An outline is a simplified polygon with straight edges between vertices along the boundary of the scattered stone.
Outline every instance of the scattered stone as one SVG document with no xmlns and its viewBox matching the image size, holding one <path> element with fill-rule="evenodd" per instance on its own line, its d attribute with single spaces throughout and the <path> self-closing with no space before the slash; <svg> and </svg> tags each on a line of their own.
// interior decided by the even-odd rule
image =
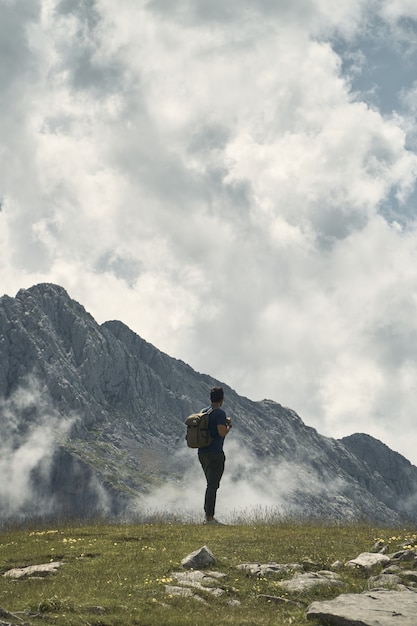
<svg viewBox="0 0 417 626">
<path fill-rule="evenodd" d="M 61 562 L 51 562 L 53 563 L 41 564 L 32 566 L 28 566 L 23 568 L 14 568 L 7 571 L 2 576 L 18 579 L 33 577 L 44 577 L 48 575 L 56 573 L 57 569 L 58 569 L 64 564 Z"/>
<path fill-rule="evenodd" d="M 165 585 L 165 592 L 170 595 L 179 595 L 185 597 L 191 597 L 205 603 L 205 599 L 198 594 L 198 592 L 205 592 L 217 598 L 223 595 L 225 591 L 217 586 L 219 581 L 228 577 L 225 573 L 211 571 L 205 572 L 198 570 L 183 572 L 173 572 L 170 577 L 179 585 Z"/>
<path fill-rule="evenodd" d="M 182 566 L 187 569 L 201 569 L 209 566 L 215 564 L 215 559 L 212 553 L 207 546 L 203 546 L 203 547 L 191 553 L 187 556 L 181 561 Z"/>
<path fill-rule="evenodd" d="M 304 571 L 302 566 L 296 563 L 288 564 L 278 564 L 274 562 L 264 564 L 256 563 L 245 563 L 237 565 L 237 569 L 247 571 L 249 575 L 256 576 L 260 578 L 277 577 L 290 574 L 289 573 Z"/>
<path fill-rule="evenodd" d="M 370 575 L 376 573 L 380 571 L 384 565 L 390 564 L 390 558 L 386 555 L 378 553 L 365 552 L 360 554 L 356 558 L 351 560 L 346 563 L 346 567 L 352 568 L 356 568 L 366 575 Z"/>
<path fill-rule="evenodd" d="M 203 574 L 207 577 L 212 578 L 220 580 L 228 577 L 227 576 L 227 575 L 221 572 L 213 571 L 209 571 L 205 574 Z"/>
<path fill-rule="evenodd" d="M 360 594 L 342 594 L 333 600 L 321 602 L 313 602 L 307 609 L 307 619 L 318 619 L 331 626 L 355 626 L 359 625 L 364 626 L 416 626 L 417 606 L 417 593 L 410 591 L 391 591 L 381 590 L 373 592 L 367 592 Z"/>
<path fill-rule="evenodd" d="M 324 570 L 319 572 L 311 572 L 300 574 L 296 574 L 291 580 L 280 581 L 279 586 L 289 592 L 305 592 L 318 587 L 341 587 L 346 585 L 340 579 L 339 575 L 334 572 Z"/>
<path fill-rule="evenodd" d="M 330 626 L 412 626 L 417 626 L 417 571 L 410 569 L 405 570 L 403 566 L 406 561 L 413 569 L 417 560 L 415 552 L 407 547 L 392 555 L 382 554 L 382 550 L 362 553 L 345 564 L 346 568 L 354 568 L 368 576 L 368 591 L 361 594 L 342 594 L 333 600 L 313 603 L 307 609 L 307 619 L 318 618 Z M 278 578 L 277 586 L 289 593 L 302 594 L 318 588 L 342 588 L 345 584 L 338 573 L 345 566 L 341 561 L 335 561 L 329 570 L 313 571 L 320 566 L 308 559 L 300 563 L 280 564 L 275 562 L 261 563 L 257 562 L 240 564 L 235 567 L 257 578 Z M 218 586 L 219 581 L 227 577 L 224 573 L 208 570 L 204 572 L 200 570 L 215 562 L 214 556 L 206 545 L 183 559 L 182 566 L 190 571 L 173 572 L 172 579 L 178 584 L 165 586 L 166 594 L 193 598 L 206 604 L 205 593 L 218 598 L 226 592 Z M 305 603 L 285 597 L 265 594 L 261 594 L 257 597 L 271 603 L 305 607 Z M 232 599 L 228 602 L 228 606 L 240 606 L 239 600 Z M 374 550 L 380 547 L 379 543 L 374 545 Z"/>
<path fill-rule="evenodd" d="M 318 571 L 322 570 L 323 566 L 324 565 L 316 563 L 309 559 L 304 559 L 301 564 L 302 568 L 305 572 L 314 571 Z"/>
<path fill-rule="evenodd" d="M 409 583 L 414 584 L 412 585 L 417 584 L 417 572 L 413 570 L 401 570 L 401 574 L 402 578 L 406 580 Z"/>
<path fill-rule="evenodd" d="M 391 564 L 393 565 L 388 565 L 385 569 L 384 567 L 383 573 L 392 573 L 396 574 L 405 571 L 396 564 Z"/>
<path fill-rule="evenodd" d="M 384 550 L 385 545 L 383 540 L 379 540 L 381 541 L 377 541 L 371 549 L 370 552 L 373 553 L 380 553 L 383 548 Z"/>
<path fill-rule="evenodd" d="M 411 562 L 415 560 L 416 555 L 415 551 L 410 549 L 405 549 L 407 550 L 402 550 L 392 555 L 391 558 L 392 561 L 397 561 L 401 562 L 406 561 L 410 561 Z"/>
<path fill-rule="evenodd" d="M 197 582 L 200 583 L 204 581 L 209 583 L 216 582 L 221 579 L 227 578 L 226 574 L 219 572 L 211 571 L 203 572 L 199 570 L 191 570 L 193 571 L 181 572 L 173 572 L 171 575 L 172 578 L 183 583 L 193 584 Z"/>
<path fill-rule="evenodd" d="M 225 574 L 213 572 L 204 573 L 198 570 L 194 571 L 188 572 L 175 572 L 171 574 L 171 577 L 183 586 L 200 590 L 205 591 L 216 597 L 219 597 L 224 594 L 224 590 L 213 586 L 217 584 L 218 580 L 227 577 Z"/>
<path fill-rule="evenodd" d="M 369 578 L 368 583 L 369 589 L 375 589 L 378 585 L 386 587 L 401 585 L 401 587 L 406 586 L 411 589 L 415 587 L 417 583 L 417 572 L 413 570 L 405 570 L 396 565 L 391 565 L 383 570 L 379 575 Z"/>
<path fill-rule="evenodd" d="M 368 579 L 368 590 L 375 590 L 383 588 L 387 588 L 394 589 L 404 588 L 401 577 L 396 574 L 392 573 L 386 573 L 384 572 L 378 575 L 373 576 Z"/>
<path fill-rule="evenodd" d="M 337 571 L 341 570 L 344 566 L 344 564 L 342 561 L 338 560 L 337 560 L 330 566 L 331 568 L 331 570 Z"/>
<path fill-rule="evenodd" d="M 185 597 L 194 597 L 193 590 L 187 587 L 170 585 L 165 585 L 165 592 L 169 595 L 175 595 Z"/>
</svg>

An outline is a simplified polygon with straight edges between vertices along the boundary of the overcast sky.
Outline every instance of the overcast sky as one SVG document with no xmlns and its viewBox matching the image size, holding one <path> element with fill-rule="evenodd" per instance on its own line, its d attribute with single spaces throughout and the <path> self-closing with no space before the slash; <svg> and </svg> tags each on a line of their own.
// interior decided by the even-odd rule
<svg viewBox="0 0 417 626">
<path fill-rule="evenodd" d="M 368 432 L 417 464 L 417 228 L 416 216 L 417 140 L 417 3 L 413 0 L 193 0 L 0 0 L 0 256 L 1 296 L 44 281 L 60 284 L 100 322 L 117 318 L 160 349 L 221 380 L 252 400 L 269 398 L 295 410 L 305 422 L 326 436 L 339 437 L 356 432 Z"/>
</svg>

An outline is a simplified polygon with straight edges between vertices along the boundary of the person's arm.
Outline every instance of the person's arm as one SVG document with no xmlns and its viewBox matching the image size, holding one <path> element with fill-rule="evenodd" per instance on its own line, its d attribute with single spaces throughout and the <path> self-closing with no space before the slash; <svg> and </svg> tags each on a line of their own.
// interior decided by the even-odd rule
<svg viewBox="0 0 417 626">
<path fill-rule="evenodd" d="M 227 423 L 226 425 L 222 424 L 218 424 L 217 427 L 217 431 L 220 437 L 224 438 L 229 433 L 232 426 L 231 419 L 232 418 L 225 418 L 227 419 Z"/>
</svg>

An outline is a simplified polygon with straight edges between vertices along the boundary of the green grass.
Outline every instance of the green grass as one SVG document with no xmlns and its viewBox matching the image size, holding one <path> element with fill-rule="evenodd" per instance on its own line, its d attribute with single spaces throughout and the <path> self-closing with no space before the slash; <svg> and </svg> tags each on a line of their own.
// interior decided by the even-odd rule
<svg viewBox="0 0 417 626">
<path fill-rule="evenodd" d="M 49 527 L 3 529 L 0 533 L 0 573 L 15 567 L 58 561 L 65 562 L 55 575 L 38 579 L 13 580 L 0 575 L 0 606 L 31 624 L 101 626 L 126 625 L 157 626 L 230 624 L 259 626 L 277 624 L 297 626 L 307 625 L 304 608 L 290 605 L 278 605 L 259 598 L 259 594 L 285 596 L 278 588 L 276 580 L 251 578 L 235 567 L 242 562 L 265 562 L 292 563 L 309 559 L 327 569 L 337 559 L 344 562 L 371 548 L 377 539 L 383 539 L 395 550 L 399 542 L 411 536 L 408 530 L 377 529 L 367 525 L 339 526 L 294 522 L 244 524 L 235 526 L 207 527 L 196 524 L 169 523 L 161 521 L 153 524 L 108 524 L 101 522 L 73 526 L 59 523 Z M 220 599 L 207 596 L 207 604 L 166 594 L 165 587 L 173 571 L 180 570 L 183 557 L 205 544 L 210 548 L 217 560 L 214 569 L 228 575 L 220 584 L 226 591 Z M 354 572 L 343 571 L 342 576 L 347 585 L 343 592 L 364 590 L 367 581 Z M 313 600 L 335 597 L 340 591 L 324 590 L 292 597 L 307 606 Z M 240 600 L 240 606 L 229 606 L 231 599 Z"/>
</svg>

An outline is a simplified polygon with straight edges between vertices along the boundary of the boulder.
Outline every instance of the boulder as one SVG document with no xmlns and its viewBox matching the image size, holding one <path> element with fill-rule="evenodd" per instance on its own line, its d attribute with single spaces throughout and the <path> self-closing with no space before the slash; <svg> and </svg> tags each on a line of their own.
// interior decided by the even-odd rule
<svg viewBox="0 0 417 626">
<path fill-rule="evenodd" d="M 248 575 L 256 576 L 260 578 L 278 577 L 284 575 L 294 572 L 300 572 L 304 571 L 302 566 L 296 563 L 286 564 L 280 564 L 273 562 L 263 564 L 257 563 L 244 563 L 237 565 L 237 569 L 247 571 Z"/>
<path fill-rule="evenodd" d="M 173 572 L 171 577 L 175 580 L 182 586 L 205 591 L 216 597 L 219 597 L 224 594 L 224 590 L 212 585 L 216 585 L 218 580 L 228 577 L 224 574 L 215 572 L 209 572 L 205 573 L 199 570 L 192 570 L 194 571 L 182 572 Z"/>
<path fill-rule="evenodd" d="M 401 574 L 404 580 L 405 580 L 412 585 L 417 583 L 417 572 L 414 570 L 402 570 Z"/>
<path fill-rule="evenodd" d="M 171 585 L 167 585 L 166 584 L 165 589 L 166 594 L 171 595 L 175 595 L 183 597 L 194 597 L 193 590 L 187 587 Z"/>
<path fill-rule="evenodd" d="M 390 558 L 384 554 L 368 552 L 360 553 L 355 559 L 348 561 L 345 565 L 350 568 L 355 568 L 367 575 L 371 575 L 380 571 L 384 565 L 388 565 L 390 562 Z"/>
<path fill-rule="evenodd" d="M 197 593 L 203 591 L 217 598 L 223 595 L 226 591 L 216 586 L 219 580 L 227 578 L 226 574 L 211 571 L 205 572 L 198 570 L 183 572 L 173 572 L 171 577 L 178 585 L 165 585 L 165 592 L 169 595 L 177 595 L 185 597 L 191 597 L 198 600 L 204 601 L 204 599 Z"/>
<path fill-rule="evenodd" d="M 14 568 L 7 571 L 2 576 L 18 579 L 33 577 L 44 577 L 51 574 L 53 574 L 64 564 L 61 562 L 54 562 L 50 563 L 36 565 L 20 568 Z"/>
<path fill-rule="evenodd" d="M 391 560 L 394 562 L 414 562 L 416 557 L 416 553 L 414 550 L 410 549 L 405 549 L 407 550 L 401 550 L 392 555 L 391 556 Z"/>
<path fill-rule="evenodd" d="M 182 566 L 187 569 L 203 569 L 212 565 L 216 562 L 213 554 L 207 546 L 204 546 L 199 549 L 191 553 L 182 560 L 181 563 Z"/>
<path fill-rule="evenodd" d="M 368 587 L 370 590 L 374 590 L 382 588 L 397 589 L 404 587 L 403 582 L 401 577 L 396 574 L 392 573 L 388 573 L 382 572 L 380 575 L 373 576 L 368 579 Z"/>
<path fill-rule="evenodd" d="M 297 574 L 291 579 L 280 582 L 278 586 L 288 592 L 304 592 L 319 587 L 341 587 L 345 585 L 336 573 L 325 570 L 318 572 L 312 572 Z"/>
<path fill-rule="evenodd" d="M 331 626 L 380 626 L 417 626 L 417 593 L 410 591 L 393 591 L 381 590 L 372 592 L 367 592 L 360 594 L 342 594 L 333 600 L 321 602 L 314 602 L 307 608 L 307 620 L 319 620 Z"/>
</svg>

